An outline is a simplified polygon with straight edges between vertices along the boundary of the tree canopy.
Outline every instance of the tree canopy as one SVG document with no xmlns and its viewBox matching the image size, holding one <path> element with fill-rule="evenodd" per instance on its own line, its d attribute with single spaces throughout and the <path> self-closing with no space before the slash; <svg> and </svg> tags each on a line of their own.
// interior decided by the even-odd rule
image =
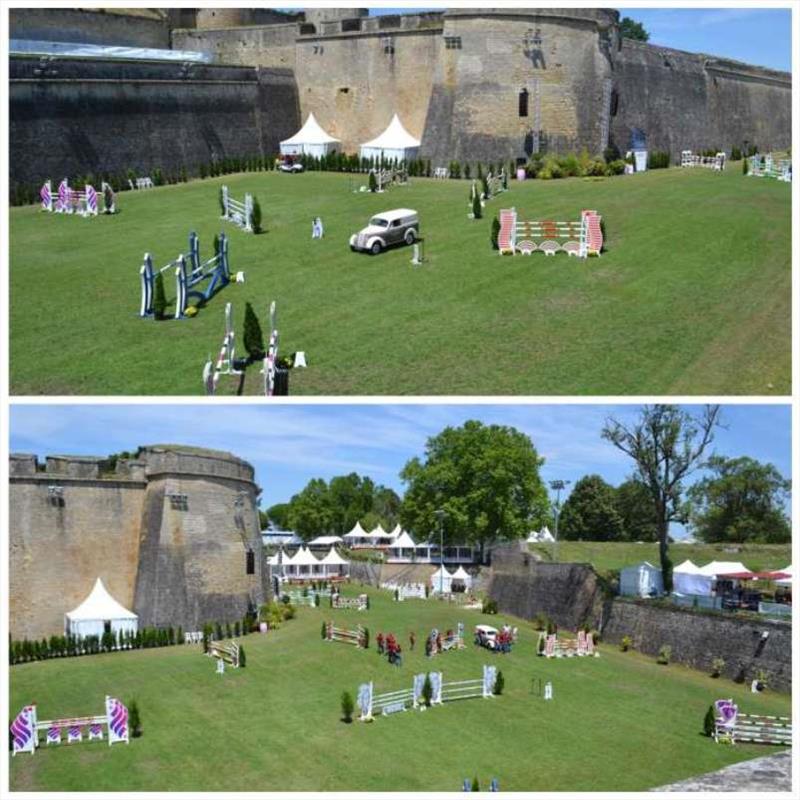
<svg viewBox="0 0 800 800">
<path fill-rule="evenodd" d="M 635 478 L 630 478 L 617 487 L 615 491 L 615 503 L 622 522 L 622 540 L 631 541 L 653 542 L 658 540 L 658 528 L 656 515 L 650 494 L 646 485 Z"/>
<path fill-rule="evenodd" d="M 636 21 L 628 17 L 622 17 L 619 24 L 620 35 L 625 38 L 647 42 L 651 35 L 647 32 L 642 23 Z"/>
<path fill-rule="evenodd" d="M 688 492 L 691 503 L 691 525 L 696 537 L 708 543 L 721 541 L 742 542 L 786 543 L 791 540 L 791 527 L 784 510 L 791 485 L 772 464 L 765 464 L 749 457 L 729 458 L 714 455 L 705 466 L 713 473 L 697 482 Z"/>
<path fill-rule="evenodd" d="M 392 489 L 374 483 L 370 478 L 351 473 L 345 476 L 336 476 L 328 482 L 320 478 L 313 479 L 287 503 L 277 504 L 268 509 L 269 518 L 280 528 L 293 530 L 305 541 L 321 535 L 342 535 L 352 529 L 358 520 L 366 527 L 373 527 L 379 523 L 388 528 L 393 527 L 399 519 L 400 499 Z"/>
<path fill-rule="evenodd" d="M 570 540 L 582 539 L 596 541 L 615 541 L 622 538 L 623 530 L 622 520 L 617 507 L 615 489 L 598 475 L 586 475 L 578 480 L 564 504 L 559 520 L 558 538 Z"/>
<path fill-rule="evenodd" d="M 549 520 L 549 500 L 539 472 L 543 462 L 530 438 L 512 427 L 483 424 L 477 421 L 468 421 L 461 428 L 448 427 L 427 441 L 424 461 L 416 457 L 407 462 L 400 475 L 407 488 L 402 504 L 401 519 L 404 526 L 419 538 L 433 536 L 439 529 L 435 511 L 441 508 L 445 513 L 443 527 L 446 541 L 469 543 L 482 549 L 495 541 L 519 538 Z"/>
<path fill-rule="evenodd" d="M 669 592 L 672 587 L 672 564 L 668 555 L 669 525 L 671 521 L 687 522 L 688 518 L 688 507 L 684 500 L 684 480 L 703 464 L 706 452 L 713 442 L 715 430 L 719 423 L 720 406 L 706 406 L 701 414 L 694 416 L 686 409 L 673 405 L 643 406 L 636 423 L 628 424 L 612 418 L 607 421 L 602 431 L 602 436 L 631 458 L 636 465 L 637 475 L 649 492 L 656 520 L 664 588 Z"/>
</svg>

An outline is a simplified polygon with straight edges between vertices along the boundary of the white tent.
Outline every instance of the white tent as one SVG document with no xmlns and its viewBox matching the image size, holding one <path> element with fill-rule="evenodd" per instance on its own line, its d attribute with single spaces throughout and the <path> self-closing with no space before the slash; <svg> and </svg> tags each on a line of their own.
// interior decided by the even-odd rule
<svg viewBox="0 0 800 800">
<path fill-rule="evenodd" d="M 389 534 L 385 531 L 380 523 L 368 534 L 376 539 L 384 539 L 389 537 Z"/>
<path fill-rule="evenodd" d="M 280 151 L 282 155 L 299 155 L 303 154 L 315 157 L 321 157 L 335 150 L 340 142 L 325 132 L 317 122 L 314 116 L 311 112 L 304 125 L 294 136 L 280 142 Z"/>
<path fill-rule="evenodd" d="M 473 578 L 462 566 L 459 566 L 456 571 L 452 575 L 452 580 L 461 582 L 465 587 L 468 590 L 472 588 Z"/>
<path fill-rule="evenodd" d="M 436 592 L 450 593 L 453 575 L 447 571 L 446 567 L 442 566 L 431 575 L 430 582 L 433 591 Z"/>
<path fill-rule="evenodd" d="M 782 579 L 776 581 L 776 585 L 781 586 L 792 587 L 792 582 L 793 576 L 792 565 L 790 565 L 785 568 L 776 571 L 783 573 L 788 573 L 790 577 Z"/>
<path fill-rule="evenodd" d="M 347 575 L 349 571 L 349 562 L 341 557 L 332 546 L 330 550 L 320 561 L 319 564 L 324 566 L 325 574 L 329 576 L 336 575 Z"/>
<path fill-rule="evenodd" d="M 544 526 L 541 531 L 531 531 L 526 541 L 529 543 L 553 542 L 554 538 L 547 526 Z"/>
<path fill-rule="evenodd" d="M 66 619 L 65 630 L 68 635 L 88 636 L 92 635 L 101 636 L 107 630 L 114 634 L 120 631 L 130 631 L 135 633 L 138 628 L 138 616 L 125 608 L 109 594 L 99 576 L 90 594 L 78 607 L 65 615 Z"/>
<path fill-rule="evenodd" d="M 385 162 L 394 159 L 398 161 L 410 160 L 417 157 L 420 145 L 420 141 L 411 135 L 403 126 L 397 114 L 395 114 L 386 130 L 373 140 L 361 145 L 360 152 L 361 158 L 381 160 Z"/>
<path fill-rule="evenodd" d="M 673 569 L 673 591 L 679 594 L 691 595 L 710 596 L 712 590 L 713 578 L 703 574 L 698 566 L 694 564 L 691 560 L 687 559 Z"/>
<path fill-rule="evenodd" d="M 646 597 L 663 593 L 663 578 L 660 570 L 645 560 L 644 562 L 636 565 L 623 568 L 620 572 L 620 593 L 624 595 Z"/>
<path fill-rule="evenodd" d="M 387 534 L 391 539 L 396 540 L 401 534 L 403 532 L 400 524 L 399 523 Z"/>
<path fill-rule="evenodd" d="M 698 574 L 708 576 L 716 579 L 725 575 L 730 574 L 747 572 L 751 571 L 740 562 L 729 562 L 713 561 L 699 568 Z"/>
<path fill-rule="evenodd" d="M 308 542 L 308 546 L 317 546 L 315 547 L 329 546 L 343 543 L 342 537 L 331 535 L 327 535 L 323 536 L 320 536 Z"/>
<path fill-rule="evenodd" d="M 359 520 L 355 525 L 352 530 L 343 536 L 343 539 L 350 544 L 360 544 L 368 539 L 369 535 L 362 527 Z"/>
</svg>

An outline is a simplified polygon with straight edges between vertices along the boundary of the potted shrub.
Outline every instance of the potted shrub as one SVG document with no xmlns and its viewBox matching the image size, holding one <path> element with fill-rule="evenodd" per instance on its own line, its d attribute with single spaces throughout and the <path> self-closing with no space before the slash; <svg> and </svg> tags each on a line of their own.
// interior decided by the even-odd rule
<svg viewBox="0 0 800 800">
<path fill-rule="evenodd" d="M 719 657 L 712 660 L 712 668 L 711 677 L 716 678 L 720 677 L 725 665 L 725 660 Z"/>
<path fill-rule="evenodd" d="M 630 636 L 626 635 L 622 637 L 620 642 L 619 647 L 622 652 L 627 652 L 632 646 L 632 640 Z"/>
<path fill-rule="evenodd" d="M 662 645 L 659 651 L 657 659 L 657 663 L 662 665 L 666 665 L 669 663 L 671 656 L 671 646 L 667 645 Z"/>
<path fill-rule="evenodd" d="M 135 699 L 130 702 L 128 707 L 129 717 L 129 727 L 132 738 L 139 738 L 142 734 L 142 727 L 140 714 L 137 703 Z"/>
<path fill-rule="evenodd" d="M 344 691 L 341 696 L 341 703 L 342 721 L 349 725 L 352 721 L 352 716 L 354 709 L 354 702 L 352 696 L 348 691 Z"/>
</svg>

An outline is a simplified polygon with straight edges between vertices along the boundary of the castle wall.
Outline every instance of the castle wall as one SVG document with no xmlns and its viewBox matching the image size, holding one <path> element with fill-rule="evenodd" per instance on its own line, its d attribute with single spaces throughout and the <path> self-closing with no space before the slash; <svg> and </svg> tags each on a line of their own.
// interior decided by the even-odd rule
<svg viewBox="0 0 800 800">
<path fill-rule="evenodd" d="M 227 454 L 213 454 L 165 448 L 145 450 L 149 478 L 142 517 L 140 559 L 135 597 L 135 609 L 143 626 L 181 625 L 186 629 L 197 629 L 206 621 L 239 619 L 263 602 L 269 591 L 267 574 L 262 574 L 261 541 L 252 466 Z M 254 554 L 254 572 L 248 576 L 246 554 L 249 548 Z"/>
<path fill-rule="evenodd" d="M 57 635 L 64 632 L 64 614 L 85 600 L 98 576 L 118 601 L 138 614 L 140 626 L 179 626 L 196 631 L 204 622 L 236 620 L 271 597 L 268 563 L 262 547 L 256 501 L 258 492 L 251 465 L 224 452 L 166 446 L 144 448 L 137 461 L 119 461 L 113 474 L 102 459 L 50 457 L 44 472 L 33 456 L 10 457 L 10 631 L 15 638 Z M 58 489 L 63 499 L 54 503 L 50 487 Z M 252 574 L 248 574 L 247 549 L 252 550 Z"/>
<path fill-rule="evenodd" d="M 628 147 L 631 127 L 641 128 L 648 136 L 648 149 L 667 150 L 676 158 L 683 149 L 722 149 L 730 153 L 731 146 L 742 147 L 745 140 L 758 146 L 762 152 L 790 147 L 791 141 L 791 78 L 789 74 L 707 56 L 668 49 L 623 39 L 622 49 L 615 55 L 614 85 L 619 97 L 617 112 L 611 122 L 611 139 L 623 152 Z"/>
<path fill-rule="evenodd" d="M 196 64 L 188 65 L 164 62 L 138 62 L 59 58 L 49 63 L 43 75 L 37 58 L 15 57 L 10 60 L 10 184 L 40 184 L 49 177 L 56 181 L 65 175 L 105 172 L 123 173 L 130 169 L 145 175 L 157 167 L 169 173 L 184 169 L 195 175 L 200 164 L 230 156 L 270 155 L 278 150 L 279 141 L 295 132 L 299 125 L 296 86 L 290 71 Z"/>
<path fill-rule="evenodd" d="M 664 644 L 672 648 L 671 660 L 705 671 L 710 671 L 714 658 L 723 658 L 726 663 L 721 673 L 730 679 L 752 681 L 760 668 L 769 673 L 769 687 L 783 691 L 791 691 L 791 623 L 767 620 L 742 619 L 734 617 L 695 613 L 688 609 L 667 609 L 649 604 L 615 600 L 603 628 L 603 639 L 616 644 L 625 636 L 630 636 L 634 649 L 655 657 Z M 762 638 L 765 631 L 768 635 L 766 639 Z"/>
<path fill-rule="evenodd" d="M 179 29 L 172 32 L 172 48 L 178 50 L 198 51 L 212 56 L 218 64 L 285 68 L 294 70 L 296 65 L 296 44 L 299 28 L 297 23 L 286 23 L 267 26 L 245 27 L 234 27 L 222 29 Z"/>
<path fill-rule="evenodd" d="M 123 11 L 60 8 L 56 10 L 32 7 L 11 9 L 9 13 L 10 38 L 19 39 L 156 48 L 170 48 L 169 26 L 167 19 L 159 14 L 145 9 Z"/>
<path fill-rule="evenodd" d="M 444 18 L 445 47 L 438 62 L 420 155 L 444 165 L 451 159 L 493 161 L 527 157 L 534 150 L 537 134 L 543 150 L 570 151 L 587 147 L 590 152 L 601 152 L 605 144 L 611 66 L 608 53 L 612 42 L 608 28 L 615 19 L 615 13 L 598 10 L 512 10 L 448 11 Z M 520 116 L 519 96 L 523 90 L 528 92 L 528 115 Z"/>
<path fill-rule="evenodd" d="M 304 36 L 297 43 L 296 71 L 302 118 L 312 111 L 324 129 L 341 141 L 345 152 L 358 152 L 360 145 L 382 134 L 396 112 L 408 131 L 417 138 L 422 138 L 433 79 L 432 65 L 438 62 L 443 45 L 437 27 L 380 29 L 373 25 L 365 32 L 324 37 Z"/>
<path fill-rule="evenodd" d="M 76 607 L 87 597 L 99 576 L 113 597 L 128 608 L 133 608 L 139 549 L 139 528 L 146 484 L 142 473 L 139 479 L 102 477 L 97 469 L 87 474 L 86 463 L 77 462 L 74 470 L 64 471 L 62 462 L 49 472 L 35 472 L 35 460 L 27 459 L 15 468 L 12 456 L 9 515 L 9 598 L 10 632 L 14 638 L 39 638 L 64 634 L 64 614 Z M 54 505 L 47 489 L 52 486 L 63 488 L 63 504 Z"/>
</svg>

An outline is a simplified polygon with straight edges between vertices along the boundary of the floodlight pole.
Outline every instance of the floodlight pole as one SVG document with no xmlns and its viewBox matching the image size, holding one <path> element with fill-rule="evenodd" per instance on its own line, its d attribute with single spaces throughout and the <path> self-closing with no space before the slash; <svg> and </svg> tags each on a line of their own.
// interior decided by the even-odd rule
<svg viewBox="0 0 800 800">
<path fill-rule="evenodd" d="M 443 576 L 444 572 L 443 559 L 443 520 L 445 516 L 445 511 L 441 509 L 437 509 L 434 513 L 437 518 L 439 523 L 440 543 L 440 595 L 443 595 Z"/>
<path fill-rule="evenodd" d="M 560 512 L 560 493 L 572 482 L 568 480 L 554 480 L 549 482 L 550 488 L 556 492 L 556 500 L 554 506 L 554 535 L 553 560 L 557 562 L 558 550 L 558 527 Z"/>
</svg>

